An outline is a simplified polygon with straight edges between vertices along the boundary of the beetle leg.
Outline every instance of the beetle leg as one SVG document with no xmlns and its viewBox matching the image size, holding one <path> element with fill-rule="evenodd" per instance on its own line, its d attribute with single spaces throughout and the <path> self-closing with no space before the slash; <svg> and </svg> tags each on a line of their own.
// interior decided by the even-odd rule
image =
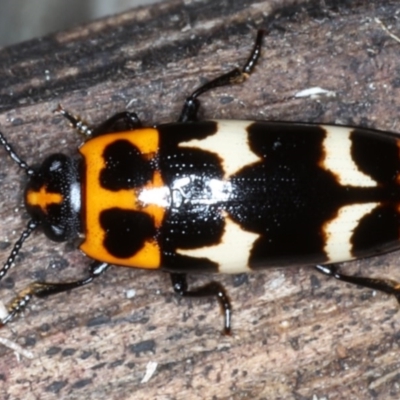
<svg viewBox="0 0 400 400">
<path fill-rule="evenodd" d="M 89 271 L 89 276 L 85 279 L 69 282 L 51 283 L 53 282 L 42 282 L 38 281 L 30 284 L 24 289 L 11 301 L 7 307 L 8 315 L 0 321 L 0 328 L 13 319 L 15 315 L 22 311 L 27 305 L 33 296 L 43 298 L 53 294 L 59 293 L 80 287 L 90 283 L 104 272 L 109 266 L 108 264 L 96 261 L 91 264 Z"/>
<path fill-rule="evenodd" d="M 114 133 L 132 130 L 142 127 L 142 123 L 136 113 L 125 111 L 114 115 L 92 130 L 92 137 L 94 137 L 109 133 Z"/>
<path fill-rule="evenodd" d="M 178 122 L 190 122 L 197 121 L 198 117 L 197 116 L 199 110 L 200 104 L 198 97 L 204 93 L 212 89 L 223 86 L 228 86 L 234 84 L 239 84 L 244 82 L 253 71 L 261 53 L 262 39 L 265 33 L 263 30 L 258 30 L 254 46 L 250 55 L 244 66 L 241 68 L 236 68 L 216 78 L 201 86 L 197 89 L 188 97 L 186 99 Z"/>
<path fill-rule="evenodd" d="M 172 283 L 174 292 L 182 297 L 216 297 L 219 302 L 222 309 L 224 313 L 224 328 L 223 332 L 225 335 L 229 335 L 231 331 L 231 305 L 228 297 L 222 285 L 216 282 L 211 282 L 203 286 L 189 290 L 186 277 L 186 274 L 176 273 L 170 273 Z"/>
<path fill-rule="evenodd" d="M 74 129 L 76 129 L 78 133 L 88 138 L 99 136 L 103 134 L 121 132 L 139 128 L 143 125 L 136 113 L 126 111 L 118 113 L 112 116 L 95 128 L 92 128 L 81 119 L 75 116 L 66 110 L 59 104 L 58 107 L 55 111 L 59 113 L 69 121 Z"/>
<path fill-rule="evenodd" d="M 331 276 L 338 280 L 366 287 L 386 293 L 394 296 L 400 304 L 400 283 L 396 281 L 388 279 L 373 278 L 363 277 L 359 277 L 346 275 L 338 272 L 338 266 L 334 264 L 330 265 L 319 265 L 315 266 L 316 270 L 328 276 Z"/>
</svg>

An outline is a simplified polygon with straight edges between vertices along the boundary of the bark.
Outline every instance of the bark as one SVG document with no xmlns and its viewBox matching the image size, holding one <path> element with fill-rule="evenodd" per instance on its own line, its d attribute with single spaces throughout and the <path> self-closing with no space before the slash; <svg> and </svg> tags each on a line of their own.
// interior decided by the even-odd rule
<svg viewBox="0 0 400 400">
<path fill-rule="evenodd" d="M 15 357 L 12 350 L 0 345 L 0 397 L 6 399 L 212 399 L 336 399 L 399 398 L 399 315 L 397 302 L 391 297 L 328 279 L 309 268 L 272 270 L 252 275 L 213 277 L 226 286 L 234 307 L 232 337 L 221 336 L 222 317 L 214 300 L 177 300 L 166 275 L 115 266 L 93 285 L 44 300 L 33 300 L 27 311 L 1 331 L 1 336 L 17 343 L 34 354 L 32 359 Z M 58 115 L 51 113 L 59 103 L 95 125 L 119 110 L 135 111 L 146 124 L 177 120 L 185 97 L 200 83 L 245 62 L 258 27 L 268 30 L 262 57 L 254 75 L 243 85 L 216 90 L 202 97 L 202 115 L 206 118 L 263 119 L 338 123 L 398 131 L 398 111 L 400 106 L 398 57 L 400 45 L 394 35 L 400 35 L 397 1 L 366 1 L 222 0 L 182 1 L 175 0 L 103 19 L 77 28 L 0 50 L 0 128 L 22 157 L 31 165 L 57 150 L 73 155 L 81 140 Z M 71 245 L 54 245 L 37 233 L 26 243 L 16 264 L 1 284 L 1 299 L 5 302 L 33 279 L 65 280 L 84 275 L 87 260 Z M 27 220 L 21 203 L 24 177 L 2 150 L 0 162 L 1 207 L 1 258 L 4 262 Z M 344 265 L 346 272 L 400 279 L 396 253 Z M 318 86 L 330 92 L 316 98 L 295 96 L 299 91 Z M 157 368 L 148 382 L 142 382 L 149 362 L 157 362 Z M 202 275 L 189 280 L 196 285 L 210 281 L 210 276 Z"/>
</svg>

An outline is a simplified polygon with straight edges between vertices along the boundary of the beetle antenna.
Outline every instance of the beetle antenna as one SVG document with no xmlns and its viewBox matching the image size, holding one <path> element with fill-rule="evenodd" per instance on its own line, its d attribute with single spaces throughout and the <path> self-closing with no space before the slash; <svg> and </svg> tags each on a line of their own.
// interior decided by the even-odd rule
<svg viewBox="0 0 400 400">
<path fill-rule="evenodd" d="M 86 123 L 78 117 L 76 117 L 64 109 L 61 105 L 62 104 L 58 104 L 57 108 L 53 112 L 58 113 L 68 120 L 72 126 L 77 132 L 85 137 L 90 138 L 93 134 L 93 130 L 89 127 L 87 123 Z"/>
<path fill-rule="evenodd" d="M 15 260 L 22 246 L 25 241 L 30 235 L 38 226 L 39 222 L 34 220 L 30 220 L 28 223 L 26 228 L 22 233 L 20 237 L 16 242 L 7 260 L 3 266 L 0 270 L 0 280 L 3 278 L 11 267 Z"/>
<path fill-rule="evenodd" d="M 25 170 L 26 174 L 29 176 L 33 176 L 35 173 L 34 169 L 30 167 L 27 163 L 20 158 L 9 143 L 8 142 L 2 133 L 0 131 L 0 145 L 2 145 L 8 154 L 14 162 L 16 162 L 19 167 Z M 0 278 L 1 280 L 1 275 Z"/>
</svg>

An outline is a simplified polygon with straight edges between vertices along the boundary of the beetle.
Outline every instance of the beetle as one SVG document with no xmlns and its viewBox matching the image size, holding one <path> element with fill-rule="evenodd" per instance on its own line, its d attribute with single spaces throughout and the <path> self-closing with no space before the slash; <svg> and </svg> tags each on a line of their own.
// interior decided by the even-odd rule
<svg viewBox="0 0 400 400">
<path fill-rule="evenodd" d="M 44 297 L 87 285 L 113 265 L 165 271 L 170 274 L 173 290 L 182 297 L 216 297 L 224 312 L 224 333 L 229 334 L 231 329 L 231 304 L 223 286 L 214 281 L 202 286 L 189 289 L 185 275 L 195 273 L 242 273 L 274 267 L 314 265 L 317 271 L 340 280 L 393 294 L 400 303 L 400 284 L 393 280 L 344 275 L 337 267 L 338 262 L 385 253 L 399 248 L 400 200 L 400 137 L 391 133 L 353 127 L 264 121 L 222 120 L 199 121 L 199 96 L 215 88 L 244 82 L 254 70 L 260 56 L 263 34 L 260 29 L 248 59 L 242 68 L 236 68 L 199 87 L 186 99 L 178 121 L 145 128 L 136 114 L 126 111 L 115 115 L 93 129 L 60 106 L 57 110 L 86 140 L 73 158 L 60 153 L 50 155 L 39 167 L 31 167 L 20 158 L 0 132 L 0 143 L 8 154 L 28 176 L 24 203 L 31 218 L 0 272 L 0 280 L 6 275 L 26 239 L 40 226 L 46 236 L 56 242 L 81 238 L 79 249 L 92 260 L 86 278 L 68 282 L 35 281 L 20 292 L 9 304 L 1 325 L 5 325 L 26 306 L 33 296 Z"/>
</svg>

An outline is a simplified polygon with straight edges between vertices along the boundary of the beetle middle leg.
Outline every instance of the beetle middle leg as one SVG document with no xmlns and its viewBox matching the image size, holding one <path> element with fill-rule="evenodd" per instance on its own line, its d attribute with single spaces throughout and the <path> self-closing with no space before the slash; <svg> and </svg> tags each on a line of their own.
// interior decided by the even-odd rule
<svg viewBox="0 0 400 400">
<path fill-rule="evenodd" d="M 231 305 L 228 297 L 222 285 L 216 282 L 211 282 L 203 286 L 195 288 L 188 290 L 188 286 L 186 276 L 186 274 L 178 273 L 170 273 L 170 275 L 174 291 L 174 292 L 182 297 L 216 297 L 219 302 L 222 309 L 224 313 L 224 328 L 223 333 L 228 336 L 231 332 Z"/>
<path fill-rule="evenodd" d="M 197 116 L 199 110 L 200 104 L 198 97 L 204 93 L 210 90 L 218 87 L 227 86 L 234 84 L 239 84 L 245 81 L 250 74 L 252 73 L 261 54 L 262 41 L 265 31 L 258 30 L 254 46 L 247 61 L 242 68 L 236 68 L 220 76 L 201 86 L 197 89 L 188 97 L 186 99 L 178 122 L 190 122 L 197 121 L 198 117 Z"/>
<path fill-rule="evenodd" d="M 400 304 L 400 283 L 396 281 L 388 279 L 373 278 L 352 276 L 343 274 L 337 271 L 339 270 L 337 265 L 333 264 L 331 265 L 318 265 L 314 267 L 317 271 L 329 276 L 333 277 L 338 280 L 365 287 L 375 290 L 383 292 L 394 296 Z"/>
</svg>

